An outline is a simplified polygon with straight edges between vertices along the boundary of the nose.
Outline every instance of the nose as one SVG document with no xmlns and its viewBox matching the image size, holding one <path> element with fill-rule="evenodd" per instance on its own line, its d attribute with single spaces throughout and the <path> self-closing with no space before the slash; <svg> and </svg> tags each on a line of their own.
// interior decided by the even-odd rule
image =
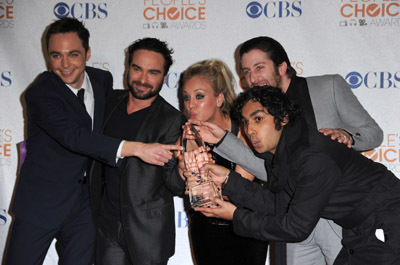
<svg viewBox="0 0 400 265">
<path fill-rule="evenodd" d="M 188 106 L 189 110 L 193 109 L 194 108 L 196 104 L 195 105 L 195 100 L 191 99 L 189 99 L 188 102 Z"/>
<path fill-rule="evenodd" d="M 258 79 L 258 75 L 254 72 L 250 72 L 247 79 L 248 85 L 252 87 L 257 81 Z"/>
<path fill-rule="evenodd" d="M 141 73 L 140 78 L 140 82 L 143 84 L 147 83 L 147 81 L 148 79 L 146 74 L 145 73 Z"/>
<path fill-rule="evenodd" d="M 70 64 L 69 58 L 67 56 L 63 56 L 62 59 L 61 64 L 62 62 L 62 67 L 67 68 Z"/>
<path fill-rule="evenodd" d="M 245 125 L 247 126 L 244 126 L 245 133 L 249 136 L 255 135 L 255 131 L 254 128 L 250 122 L 247 124 Z"/>
</svg>

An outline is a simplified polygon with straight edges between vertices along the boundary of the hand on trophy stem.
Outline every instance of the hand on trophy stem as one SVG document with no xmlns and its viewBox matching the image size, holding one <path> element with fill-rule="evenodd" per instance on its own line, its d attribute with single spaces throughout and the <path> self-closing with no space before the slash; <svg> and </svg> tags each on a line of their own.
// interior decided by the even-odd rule
<svg viewBox="0 0 400 265">
<path fill-rule="evenodd" d="M 193 187 L 200 184 L 201 182 L 201 177 L 200 175 L 195 173 L 188 170 L 184 171 L 184 173 L 186 180 L 186 187 L 185 194 L 189 194 L 189 190 Z"/>
<path fill-rule="evenodd" d="M 216 185 L 220 187 L 225 181 L 230 172 L 230 170 L 222 166 L 210 163 L 206 163 L 201 169 L 200 167 L 200 174 L 202 174 L 202 171 L 207 171 L 208 176 Z"/>
</svg>

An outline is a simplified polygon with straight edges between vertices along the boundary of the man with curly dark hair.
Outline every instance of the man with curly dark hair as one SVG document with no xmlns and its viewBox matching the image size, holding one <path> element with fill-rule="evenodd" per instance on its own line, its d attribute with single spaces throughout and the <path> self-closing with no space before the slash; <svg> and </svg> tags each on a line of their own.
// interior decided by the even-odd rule
<svg viewBox="0 0 400 265">
<path fill-rule="evenodd" d="M 285 242 L 297 242 L 306 239 L 312 231 L 321 217 L 332 220 L 343 228 L 343 246 L 335 262 L 335 264 L 400 264 L 400 180 L 384 166 L 371 160 L 322 134 L 309 125 L 299 113 L 298 107 L 278 88 L 264 86 L 251 89 L 241 94 L 237 100 L 236 115 L 241 117 L 245 132 L 257 153 L 265 159 L 269 178 L 269 189 L 265 189 L 241 177 L 238 173 L 214 164 L 208 164 L 201 170 L 209 170 L 212 180 L 222 186 L 223 195 L 228 196 L 234 204 L 216 198 L 219 208 L 196 208 L 207 216 L 233 220 L 235 234 L 263 240 L 270 240 Z"/>
</svg>

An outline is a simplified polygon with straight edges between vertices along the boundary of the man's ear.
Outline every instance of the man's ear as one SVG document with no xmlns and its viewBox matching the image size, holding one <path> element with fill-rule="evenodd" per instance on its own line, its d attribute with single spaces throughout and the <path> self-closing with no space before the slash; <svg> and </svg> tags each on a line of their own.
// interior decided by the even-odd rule
<svg viewBox="0 0 400 265">
<path fill-rule="evenodd" d="M 89 47 L 87 52 L 86 53 L 86 63 L 91 57 L 91 48 Z"/>
<path fill-rule="evenodd" d="M 286 62 L 282 62 L 278 67 L 280 77 L 281 76 L 287 75 L 286 74 L 288 66 Z"/>
</svg>

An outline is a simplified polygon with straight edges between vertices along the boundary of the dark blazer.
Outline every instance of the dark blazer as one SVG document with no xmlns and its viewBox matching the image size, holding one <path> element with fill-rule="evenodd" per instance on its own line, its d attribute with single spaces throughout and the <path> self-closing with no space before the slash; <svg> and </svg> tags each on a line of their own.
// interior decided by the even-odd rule
<svg viewBox="0 0 400 265">
<path fill-rule="evenodd" d="M 292 124 L 290 122 L 283 130 L 275 155 L 265 154 L 270 186 L 268 190 L 263 190 L 256 185 L 244 179 L 232 171 L 227 185 L 223 187 L 223 194 L 227 195 L 233 201 L 243 202 L 243 205 L 254 212 L 244 209 L 237 209 L 233 216 L 234 229 L 237 234 L 262 239 L 290 242 L 297 242 L 306 239 L 317 223 L 320 217 L 332 220 L 346 228 L 352 228 L 358 226 L 377 209 L 389 210 L 383 207 L 391 198 L 399 211 L 400 200 L 397 194 L 394 198 L 391 188 L 400 190 L 400 181 L 384 166 L 365 157 L 358 152 L 343 145 L 307 126 L 302 118 Z"/>
<path fill-rule="evenodd" d="M 120 201 L 121 217 L 128 249 L 133 264 L 144 264 L 166 260 L 174 254 L 175 248 L 175 235 L 174 206 L 173 195 L 183 194 L 186 185 L 177 172 L 176 161 L 172 158 L 164 167 L 147 164 L 137 157 L 128 157 L 126 162 L 124 172 L 121 178 Z M 185 123 L 186 118 L 159 95 L 153 102 L 145 119 L 142 124 L 135 141 L 149 143 L 175 144 L 182 132 L 181 126 Z M 129 94 L 128 90 L 114 90 L 107 100 L 105 116 L 105 125 L 113 112 L 119 104 L 125 104 Z M 102 179 L 100 174 L 94 174 L 91 179 L 90 183 L 93 206 L 96 220 L 100 202 Z M 95 169 L 101 164 L 95 163 Z"/>
<path fill-rule="evenodd" d="M 12 210 L 16 217 L 41 227 L 51 229 L 60 225 L 70 211 L 76 200 L 81 187 L 80 181 L 82 180 L 92 157 L 112 165 L 116 164 L 116 154 L 120 141 L 112 138 L 99 135 L 103 118 L 105 99 L 107 95 L 112 89 L 112 77 L 110 73 L 102 70 L 87 67 L 86 71 L 89 76 L 95 97 L 94 128 L 92 133 L 92 120 L 77 97 L 63 82 L 59 77 L 52 72 L 43 72 L 27 91 L 25 96 L 27 108 L 27 156 L 22 166 L 17 184 Z"/>
</svg>

